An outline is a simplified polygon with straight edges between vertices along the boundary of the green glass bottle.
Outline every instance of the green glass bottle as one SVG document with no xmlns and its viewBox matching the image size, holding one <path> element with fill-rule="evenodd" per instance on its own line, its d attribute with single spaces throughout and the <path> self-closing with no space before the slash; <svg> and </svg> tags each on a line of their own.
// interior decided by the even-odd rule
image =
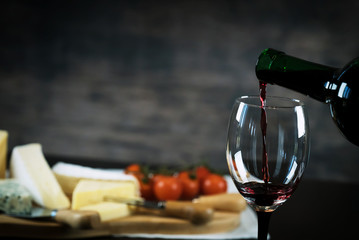
<svg viewBox="0 0 359 240">
<path fill-rule="evenodd" d="M 347 139 L 359 147 L 359 119 L 355 119 L 359 112 L 359 57 L 348 63 L 345 67 L 340 69 L 319 64 L 304 60 L 288 55 L 283 52 L 272 49 L 266 49 L 261 54 L 258 59 L 256 66 L 256 74 L 258 79 L 263 82 L 282 86 L 309 96 L 315 99 L 329 104 L 332 117 L 338 127 Z"/>
</svg>

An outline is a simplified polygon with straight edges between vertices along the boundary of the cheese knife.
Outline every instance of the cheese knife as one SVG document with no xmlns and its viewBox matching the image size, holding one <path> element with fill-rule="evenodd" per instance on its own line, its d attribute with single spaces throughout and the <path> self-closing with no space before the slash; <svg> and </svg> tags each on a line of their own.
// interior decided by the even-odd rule
<svg viewBox="0 0 359 240">
<path fill-rule="evenodd" d="M 109 196 L 105 196 L 104 199 L 106 201 L 110 201 L 124 203 L 129 205 L 133 205 L 139 207 L 162 210 L 166 215 L 178 218 L 186 219 L 190 221 L 191 223 L 201 225 L 199 224 L 204 224 L 208 222 L 213 218 L 214 210 L 210 207 L 199 204 L 186 201 L 148 201 L 140 198 L 138 199 L 117 197 Z"/>
<path fill-rule="evenodd" d="M 101 222 L 99 214 L 95 211 L 81 210 L 55 210 L 47 209 L 39 207 L 33 207 L 30 213 L 24 213 L 18 214 L 20 213 L 5 212 L 6 215 L 14 217 L 21 218 L 41 220 L 47 220 L 49 219 L 69 226 L 75 229 L 96 229 L 101 227 Z"/>
</svg>

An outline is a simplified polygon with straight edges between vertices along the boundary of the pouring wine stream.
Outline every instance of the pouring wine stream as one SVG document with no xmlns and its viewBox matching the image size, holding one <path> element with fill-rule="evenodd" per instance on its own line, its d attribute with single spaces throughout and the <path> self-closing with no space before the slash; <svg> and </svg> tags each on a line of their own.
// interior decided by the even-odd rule
<svg viewBox="0 0 359 240">
<path fill-rule="evenodd" d="M 269 175 L 268 156 L 266 146 L 267 119 L 266 114 L 265 106 L 266 102 L 266 91 L 267 83 L 263 81 L 259 81 L 260 96 L 261 106 L 261 120 L 262 142 L 262 167 L 263 179 L 265 184 L 265 188 L 267 191 L 267 187 L 269 180 Z M 258 223 L 258 238 L 259 240 L 263 239 L 267 239 L 269 224 L 271 213 L 273 212 L 257 211 Z"/>
</svg>

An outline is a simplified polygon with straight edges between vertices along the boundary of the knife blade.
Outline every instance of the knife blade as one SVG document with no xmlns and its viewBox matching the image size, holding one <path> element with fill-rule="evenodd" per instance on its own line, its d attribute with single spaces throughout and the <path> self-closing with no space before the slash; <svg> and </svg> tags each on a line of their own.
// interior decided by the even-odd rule
<svg viewBox="0 0 359 240">
<path fill-rule="evenodd" d="M 210 207 L 198 203 L 194 203 L 187 201 L 148 201 L 141 198 L 137 199 L 108 196 L 105 196 L 104 199 L 106 201 L 110 201 L 124 203 L 129 205 L 133 205 L 139 207 L 154 209 L 158 209 L 163 211 L 169 216 L 185 219 L 190 221 L 191 223 L 201 225 L 199 224 L 204 224 L 208 222 L 213 218 L 214 210 Z"/>
<path fill-rule="evenodd" d="M 39 207 L 33 207 L 30 213 L 21 213 L 5 212 L 5 214 L 13 217 L 30 219 L 47 220 L 49 219 L 69 226 L 75 229 L 97 229 L 101 227 L 101 222 L 99 214 L 95 211 L 75 210 L 56 210 L 47 209 Z"/>
</svg>

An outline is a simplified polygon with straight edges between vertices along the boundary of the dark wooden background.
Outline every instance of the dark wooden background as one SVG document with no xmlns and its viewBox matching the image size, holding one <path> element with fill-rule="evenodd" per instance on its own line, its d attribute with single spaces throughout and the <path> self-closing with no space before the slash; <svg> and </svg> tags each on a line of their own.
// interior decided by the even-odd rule
<svg viewBox="0 0 359 240">
<path fill-rule="evenodd" d="M 256 60 L 261 51 L 268 47 L 276 48 L 305 59 L 339 67 L 359 55 L 359 2 L 354 0 L 346 1 L 279 0 L 265 1 L 143 1 L 0 1 L 0 128 L 10 132 L 10 148 L 16 145 L 34 142 L 42 143 L 45 154 L 108 161 L 119 165 L 135 162 L 165 165 L 183 165 L 200 162 L 205 158 L 211 166 L 226 173 L 225 147 L 227 123 L 233 101 L 237 96 L 258 94 L 258 85 L 254 72 Z M 329 110 L 326 105 L 290 91 L 271 85 L 267 94 L 301 98 L 308 106 L 312 137 L 312 152 L 306 174 L 307 178 L 359 182 L 359 148 L 346 141 L 341 135 L 330 118 Z"/>
</svg>

